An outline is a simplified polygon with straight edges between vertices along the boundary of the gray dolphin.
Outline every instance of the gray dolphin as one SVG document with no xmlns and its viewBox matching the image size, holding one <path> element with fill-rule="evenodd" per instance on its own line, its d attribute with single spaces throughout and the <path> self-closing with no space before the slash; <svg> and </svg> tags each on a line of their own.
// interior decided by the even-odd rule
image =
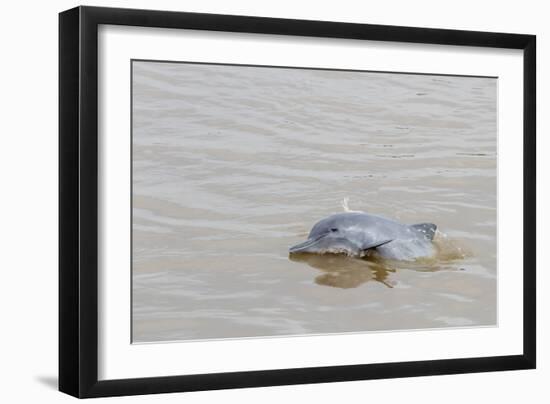
<svg viewBox="0 0 550 404">
<path fill-rule="evenodd" d="M 373 250 L 383 258 L 412 261 L 419 258 L 432 256 L 435 252 L 432 241 L 437 228 L 435 224 L 426 223 L 407 225 L 379 216 L 363 212 L 346 212 L 332 215 L 317 222 L 311 230 L 307 240 L 289 248 L 289 254 L 306 253 L 322 254 L 329 253 L 363 257 Z"/>
</svg>

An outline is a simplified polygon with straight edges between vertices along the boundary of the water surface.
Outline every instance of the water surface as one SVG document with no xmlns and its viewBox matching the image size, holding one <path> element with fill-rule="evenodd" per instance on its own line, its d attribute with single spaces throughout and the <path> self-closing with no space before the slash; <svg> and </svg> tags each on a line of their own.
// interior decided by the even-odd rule
<svg viewBox="0 0 550 404">
<path fill-rule="evenodd" d="M 492 78 L 460 77 L 133 61 L 133 277 L 133 342 L 146 342 L 222 338 L 272 336 L 496 325 L 496 102 L 497 80 Z M 347 198 L 350 208 L 378 214 L 406 223 L 431 222 L 438 224 L 437 257 L 412 263 L 357 260 L 339 256 L 288 256 L 288 247 L 304 240 L 315 221 L 343 209 L 340 203 Z"/>
</svg>

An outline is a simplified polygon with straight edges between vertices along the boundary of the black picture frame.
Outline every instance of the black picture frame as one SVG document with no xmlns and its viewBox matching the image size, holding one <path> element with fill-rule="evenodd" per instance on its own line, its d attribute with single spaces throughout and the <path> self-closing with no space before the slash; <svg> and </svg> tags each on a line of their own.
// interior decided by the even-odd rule
<svg viewBox="0 0 550 404">
<path fill-rule="evenodd" d="M 524 369 L 533 369 L 536 365 L 536 156 L 536 37 L 532 35 L 482 32 L 271 18 L 143 10 L 88 7 L 78 7 L 59 13 L 59 24 L 59 390 L 79 398 L 128 395 L 313 383 Z M 98 28 L 100 24 L 201 30 L 400 42 L 518 49 L 523 50 L 523 140 L 524 144 L 523 167 L 524 234 L 523 247 L 523 354 L 519 355 L 388 363 L 188 375 L 98 381 L 98 75 Z"/>
</svg>

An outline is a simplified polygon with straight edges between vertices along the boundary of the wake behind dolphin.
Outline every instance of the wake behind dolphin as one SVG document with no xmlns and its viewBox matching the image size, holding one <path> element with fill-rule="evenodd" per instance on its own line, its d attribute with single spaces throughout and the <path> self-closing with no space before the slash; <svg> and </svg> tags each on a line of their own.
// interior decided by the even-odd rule
<svg viewBox="0 0 550 404">
<path fill-rule="evenodd" d="M 290 248 L 288 253 L 341 254 L 362 257 L 373 251 L 384 258 L 409 261 L 435 255 L 435 249 L 432 242 L 437 228 L 435 224 L 426 223 L 407 225 L 379 216 L 363 212 L 345 212 L 332 215 L 317 222 L 311 230 L 307 240 Z"/>
</svg>

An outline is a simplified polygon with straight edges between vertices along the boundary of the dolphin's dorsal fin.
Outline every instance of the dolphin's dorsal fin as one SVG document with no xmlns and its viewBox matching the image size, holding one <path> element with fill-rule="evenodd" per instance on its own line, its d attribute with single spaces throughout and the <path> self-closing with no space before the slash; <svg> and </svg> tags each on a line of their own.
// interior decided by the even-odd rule
<svg viewBox="0 0 550 404">
<path fill-rule="evenodd" d="M 418 224 L 414 224 L 410 226 L 410 227 L 418 232 L 422 233 L 427 239 L 432 240 L 433 240 L 437 227 L 435 224 L 429 223 L 422 223 Z"/>
</svg>

